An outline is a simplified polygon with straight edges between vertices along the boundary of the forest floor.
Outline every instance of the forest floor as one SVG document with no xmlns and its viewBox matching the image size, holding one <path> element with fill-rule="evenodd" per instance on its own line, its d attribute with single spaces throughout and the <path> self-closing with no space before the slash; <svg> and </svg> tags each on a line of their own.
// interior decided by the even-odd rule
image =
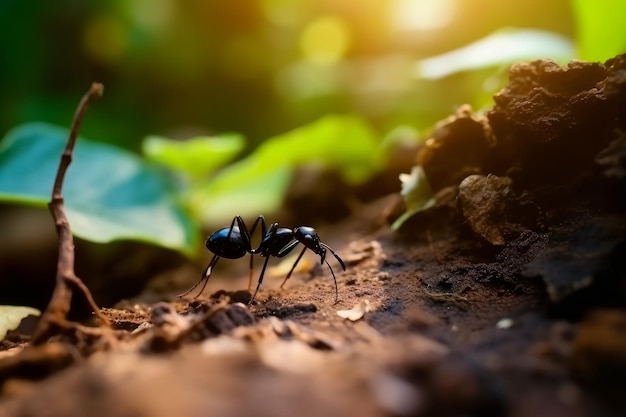
<svg viewBox="0 0 626 417">
<path fill-rule="evenodd" d="M 282 290 L 270 273 L 254 303 L 248 308 L 247 275 L 243 259 L 228 279 L 213 278 L 202 297 L 177 299 L 175 291 L 156 293 L 154 283 L 139 297 L 102 310 L 113 323 L 114 331 L 64 333 L 39 346 L 28 346 L 28 339 L 17 335 L 3 342 L 0 358 L 0 416 L 174 416 L 226 415 L 265 416 L 289 415 L 422 416 L 617 416 L 626 414 L 626 261 L 624 256 L 626 168 L 626 56 L 601 64 L 574 63 L 562 68 L 548 61 L 513 66 L 510 85 L 496 96 L 496 106 L 482 117 L 465 107 L 438 126 L 419 159 L 437 197 L 433 206 L 416 214 L 392 234 L 388 224 L 398 211 L 395 196 L 373 202 L 335 227 L 320 229 L 320 235 L 347 263 L 345 272 L 329 257 L 338 278 L 339 301 L 335 303 L 335 287 L 328 268 L 313 256 Z"/>
</svg>

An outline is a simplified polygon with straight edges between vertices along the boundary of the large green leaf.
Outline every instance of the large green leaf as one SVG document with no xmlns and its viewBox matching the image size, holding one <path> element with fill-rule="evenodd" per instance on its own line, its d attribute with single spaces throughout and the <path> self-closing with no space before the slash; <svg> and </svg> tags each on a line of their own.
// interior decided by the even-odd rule
<svg viewBox="0 0 626 417">
<path fill-rule="evenodd" d="M 187 174 L 193 181 L 201 178 L 225 164 L 242 151 L 245 145 L 245 138 L 239 134 L 228 133 L 215 136 L 194 138 L 183 141 L 179 141 L 157 136 L 148 136 L 142 143 L 142 152 L 148 159 L 162 164 L 178 173 Z"/>
<path fill-rule="evenodd" d="M 443 54 L 418 61 L 415 66 L 415 75 L 420 78 L 435 79 L 442 78 L 461 71 L 468 71 L 511 64 L 516 62 L 546 58 L 551 58 L 559 62 L 567 62 L 575 56 L 573 43 L 568 39 L 560 35 L 545 31 L 530 29 L 504 29 L 463 47 Z"/>
<path fill-rule="evenodd" d="M 294 168 L 304 164 L 315 164 L 328 168 L 337 169 L 348 183 L 357 184 L 367 179 L 377 170 L 381 168 L 387 155 L 381 147 L 381 142 L 368 125 L 359 117 L 331 115 L 310 124 L 271 138 L 262 143 L 250 156 L 220 171 L 214 179 L 192 193 L 191 206 L 197 216 L 207 223 L 215 224 L 230 219 L 235 215 L 253 216 L 277 210 L 282 203 Z"/>
<path fill-rule="evenodd" d="M 191 221 L 176 200 L 173 191 L 163 175 L 130 152 L 104 144 L 90 142 L 81 138 L 76 144 L 73 161 L 67 172 L 63 190 L 67 213 L 73 232 L 79 237 L 96 242 L 108 242 L 121 239 L 140 240 L 189 253 L 193 252 L 196 245 L 197 234 Z M 20 126 L 8 132 L 0 146 L 0 200 L 44 206 L 50 199 L 53 183 L 68 133 L 65 129 L 42 123 L 33 123 Z"/>
<path fill-rule="evenodd" d="M 363 119 L 357 116 L 347 115 L 329 115 L 309 124 L 266 140 L 254 153 L 251 158 L 258 160 L 258 165 L 266 170 L 270 170 L 274 167 L 282 164 L 293 166 L 313 163 L 338 170 L 348 183 L 356 184 L 365 180 L 381 167 L 384 160 L 384 156 L 380 148 L 380 139 Z"/>
<path fill-rule="evenodd" d="M 626 5 L 626 1 L 604 0 L 573 0 L 573 8 L 577 26 L 577 38 L 579 58 L 594 61 L 603 61 L 619 54 L 626 52 L 626 32 L 623 28 Z"/>
</svg>

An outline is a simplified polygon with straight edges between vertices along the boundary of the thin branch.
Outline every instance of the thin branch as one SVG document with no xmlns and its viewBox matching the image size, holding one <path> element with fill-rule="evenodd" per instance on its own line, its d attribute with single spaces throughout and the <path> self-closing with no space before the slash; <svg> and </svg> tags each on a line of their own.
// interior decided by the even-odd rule
<svg viewBox="0 0 626 417">
<path fill-rule="evenodd" d="M 31 341 L 32 344 L 41 344 L 60 329 L 68 327 L 67 316 L 71 307 L 72 289 L 78 289 L 90 306 L 102 325 L 110 326 L 108 319 L 101 312 L 87 287 L 74 272 L 74 240 L 65 211 L 62 190 L 63 183 L 67 169 L 71 162 L 74 148 L 85 112 L 91 103 L 102 96 L 103 90 L 102 84 L 93 83 L 90 89 L 82 98 L 75 113 L 68 140 L 60 161 L 52 192 L 52 198 L 48 206 L 55 222 L 59 241 L 59 249 L 55 287 L 49 303 L 39 322 Z"/>
<path fill-rule="evenodd" d="M 103 96 L 103 85 L 99 83 L 92 83 L 89 91 L 84 95 L 79 103 L 74 115 L 69 137 L 59 165 L 52 192 L 52 203 L 56 199 L 62 199 L 62 187 L 66 172 L 72 160 L 73 152 L 75 145 L 85 113 L 92 102 Z"/>
</svg>

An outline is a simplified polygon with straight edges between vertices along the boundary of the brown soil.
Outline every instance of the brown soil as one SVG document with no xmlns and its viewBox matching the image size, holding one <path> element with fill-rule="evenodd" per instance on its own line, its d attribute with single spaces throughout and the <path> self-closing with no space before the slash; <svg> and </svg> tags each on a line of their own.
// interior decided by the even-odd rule
<svg viewBox="0 0 626 417">
<path fill-rule="evenodd" d="M 36 348 L 16 335 L 4 343 L 0 366 L 0 416 L 165 416 L 228 415 L 485 416 L 626 416 L 626 262 L 624 258 L 626 145 L 626 55 L 602 64 L 573 63 L 564 68 L 548 61 L 513 66 L 510 85 L 496 96 L 496 106 L 482 117 L 465 107 L 438 126 L 419 159 L 438 198 L 434 206 L 413 216 L 394 234 L 386 224 L 397 210 L 393 197 L 373 202 L 337 227 L 319 232 L 345 260 L 348 270 L 337 273 L 340 300 L 336 303 L 331 273 L 313 257 L 309 271 L 297 274 L 279 291 L 279 280 L 268 277 L 255 303 L 248 309 L 249 292 L 235 290 L 247 287 L 245 269 L 226 280 L 213 277 L 205 297 L 186 300 L 149 291 L 134 300 L 104 311 L 117 331 L 67 332 Z M 354 322 L 336 312 L 352 309 Z"/>
</svg>

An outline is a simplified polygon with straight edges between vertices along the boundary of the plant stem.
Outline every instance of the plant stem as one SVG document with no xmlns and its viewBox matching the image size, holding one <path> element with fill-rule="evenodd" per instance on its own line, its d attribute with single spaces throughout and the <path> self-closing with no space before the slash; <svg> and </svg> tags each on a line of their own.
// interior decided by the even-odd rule
<svg viewBox="0 0 626 417">
<path fill-rule="evenodd" d="M 73 152 L 84 114 L 91 103 L 102 96 L 103 90 L 102 84 L 94 83 L 81 100 L 75 112 L 67 143 L 61 157 L 52 192 L 52 198 L 48 206 L 54 220 L 59 240 L 57 271 L 54 289 L 49 303 L 38 324 L 31 341 L 34 345 L 43 343 L 67 323 L 67 316 L 71 308 L 72 288 L 78 289 L 90 306 L 102 325 L 110 326 L 109 321 L 101 312 L 89 290 L 79 277 L 75 275 L 74 266 L 75 255 L 73 235 L 65 212 L 62 188 L 66 171 L 72 160 Z"/>
</svg>

